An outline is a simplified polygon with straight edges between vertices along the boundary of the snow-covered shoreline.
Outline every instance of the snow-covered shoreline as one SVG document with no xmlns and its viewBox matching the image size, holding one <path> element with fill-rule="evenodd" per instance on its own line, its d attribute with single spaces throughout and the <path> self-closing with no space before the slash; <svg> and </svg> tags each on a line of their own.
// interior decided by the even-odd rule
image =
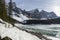
<svg viewBox="0 0 60 40">
<path fill-rule="evenodd" d="M 0 24 L 0 34 L 1 38 L 3 38 L 7 36 L 12 39 L 15 40 L 41 40 L 39 38 L 31 34 L 24 31 L 17 29 L 19 28 L 13 27 L 9 28 L 3 27 L 5 26 Z"/>
<path fill-rule="evenodd" d="M 30 34 L 32 33 L 28 33 L 25 31 L 19 30 L 18 28 L 14 27 L 9 27 L 11 28 L 5 27 L 5 24 L 1 24 L 0 22 L 0 34 L 1 38 L 3 38 L 7 36 L 12 39 L 15 40 L 42 40 L 40 39 L 35 35 Z M 44 35 L 48 38 L 53 40 L 57 39 L 55 40 L 60 40 L 59 38 L 51 37 L 52 36 L 48 36 Z"/>
</svg>

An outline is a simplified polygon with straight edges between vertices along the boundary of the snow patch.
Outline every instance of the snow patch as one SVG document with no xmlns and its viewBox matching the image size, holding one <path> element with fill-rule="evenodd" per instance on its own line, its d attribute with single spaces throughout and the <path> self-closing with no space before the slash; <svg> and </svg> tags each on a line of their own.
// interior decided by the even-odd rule
<svg viewBox="0 0 60 40">
<path fill-rule="evenodd" d="M 17 17 L 14 15 L 11 16 L 12 18 L 20 22 L 23 22 L 24 20 L 28 20 L 30 19 L 22 14 L 18 15 L 21 17 Z"/>
<path fill-rule="evenodd" d="M 50 36 L 44 35 L 44 36 L 53 40 L 60 40 L 60 38 Z"/>
<path fill-rule="evenodd" d="M 17 29 L 16 27 L 6 28 L 3 26 L 1 26 L 0 29 L 0 34 L 2 38 L 6 37 L 7 36 L 14 40 L 41 40 L 39 38 L 31 34 L 21 30 Z M 2 24 L 1 23 L 1 25 L 2 25 Z"/>
</svg>

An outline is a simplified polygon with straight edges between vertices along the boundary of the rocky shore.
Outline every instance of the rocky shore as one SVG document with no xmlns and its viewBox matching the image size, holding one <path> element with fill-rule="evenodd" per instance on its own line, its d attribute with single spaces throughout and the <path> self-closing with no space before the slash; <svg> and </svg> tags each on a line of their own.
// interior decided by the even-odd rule
<svg viewBox="0 0 60 40">
<path fill-rule="evenodd" d="M 9 32 L 9 29 L 12 29 L 12 30 L 10 30 L 11 31 L 13 32 L 13 31 L 17 31 L 20 30 L 24 32 L 25 31 L 27 33 L 34 35 L 40 39 L 42 40 L 52 40 L 53 39 L 47 38 L 47 37 L 43 36 L 43 34 L 40 33 L 30 31 L 23 29 L 22 28 L 15 26 L 15 28 L 13 27 L 12 28 L 5 28 L 3 24 L 3 27 L 1 26 L 3 28 L 3 30 L 2 29 L 0 31 L 2 30 L 3 31 L 3 30 L 7 30 Z M 12 40 L 10 37 L 6 36 L 7 37 L 1 38 L 1 36 L 0 36 L 0 40 Z M 4 32 L 3 34 L 7 32 Z M 17 28 L 15 29 L 15 28 Z M 14 30 L 13 29 L 14 29 Z M 17 30 L 16 30 L 17 29 Z M 14 34 L 13 34 L 14 35 Z"/>
<path fill-rule="evenodd" d="M 53 40 L 51 39 L 50 39 L 44 36 L 40 33 L 35 33 L 30 31 L 30 32 L 26 30 L 26 32 L 31 33 L 33 35 L 37 36 L 39 39 L 44 40 Z M 13 40 L 7 36 L 2 39 L 0 35 L 0 40 Z"/>
<path fill-rule="evenodd" d="M 39 39 L 44 40 L 53 40 L 48 38 L 44 36 L 43 35 L 43 34 L 35 32 L 24 30 L 27 32 L 32 34 L 33 35 L 37 36 Z"/>
<path fill-rule="evenodd" d="M 15 31 L 22 30 L 24 33 L 24 31 L 29 34 L 34 35 L 40 39 L 41 40 L 53 40 L 46 37 L 42 35 L 44 34 L 38 33 L 37 33 L 29 31 L 22 29 L 18 28 L 20 29 L 16 28 L 19 29 Z M 2 38 L 1 37 L 0 35 L 0 40 L 14 40 L 8 36 L 6 36 Z M 7 33 L 5 31 L 2 35 L 5 33 Z M 12 29 L 11 27 L 10 29 Z M 13 35 L 15 35 L 14 33 Z M 9 28 L 8 27 L 8 29 L 9 29 Z M 0 31 L 1 31 L 1 30 L 0 29 Z M 12 31 L 13 33 L 13 30 Z M 8 30 L 8 32 L 9 32 L 9 31 Z M 8 34 L 6 34 L 6 35 L 7 35 Z M 12 34 L 11 33 L 11 35 L 12 35 Z"/>
</svg>

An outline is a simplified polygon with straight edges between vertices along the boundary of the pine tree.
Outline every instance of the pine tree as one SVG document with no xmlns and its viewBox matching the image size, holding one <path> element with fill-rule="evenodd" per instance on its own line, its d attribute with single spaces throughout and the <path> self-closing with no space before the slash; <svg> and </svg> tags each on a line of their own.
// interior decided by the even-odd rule
<svg viewBox="0 0 60 40">
<path fill-rule="evenodd" d="M 17 22 L 17 21 L 13 19 L 9 16 L 7 16 L 7 10 L 5 4 L 5 0 L 0 0 L 0 17 L 2 20 L 7 22 L 8 23 L 12 24 L 14 27 L 14 23 Z M 9 12 L 10 10 L 10 14 L 12 14 L 12 10 L 11 12 L 12 7 L 11 4 L 9 5 L 11 6 Z M 13 0 L 9 0 L 11 1 Z"/>
<path fill-rule="evenodd" d="M 4 17 L 7 18 L 5 17 L 7 12 L 5 6 L 5 0 L 0 0 L 0 18 L 2 18 Z"/>
</svg>

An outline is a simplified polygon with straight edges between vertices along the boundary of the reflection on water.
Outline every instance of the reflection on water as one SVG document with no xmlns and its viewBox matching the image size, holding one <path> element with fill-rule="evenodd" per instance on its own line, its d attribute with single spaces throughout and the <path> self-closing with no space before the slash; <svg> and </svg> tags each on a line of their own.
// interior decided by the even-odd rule
<svg viewBox="0 0 60 40">
<path fill-rule="evenodd" d="M 18 26 L 29 31 L 38 32 L 39 33 L 40 31 L 40 33 L 52 36 L 55 36 L 59 34 L 60 32 L 60 24 L 56 24 L 46 25 L 37 24 L 39 25 L 26 25 L 18 24 Z"/>
</svg>

